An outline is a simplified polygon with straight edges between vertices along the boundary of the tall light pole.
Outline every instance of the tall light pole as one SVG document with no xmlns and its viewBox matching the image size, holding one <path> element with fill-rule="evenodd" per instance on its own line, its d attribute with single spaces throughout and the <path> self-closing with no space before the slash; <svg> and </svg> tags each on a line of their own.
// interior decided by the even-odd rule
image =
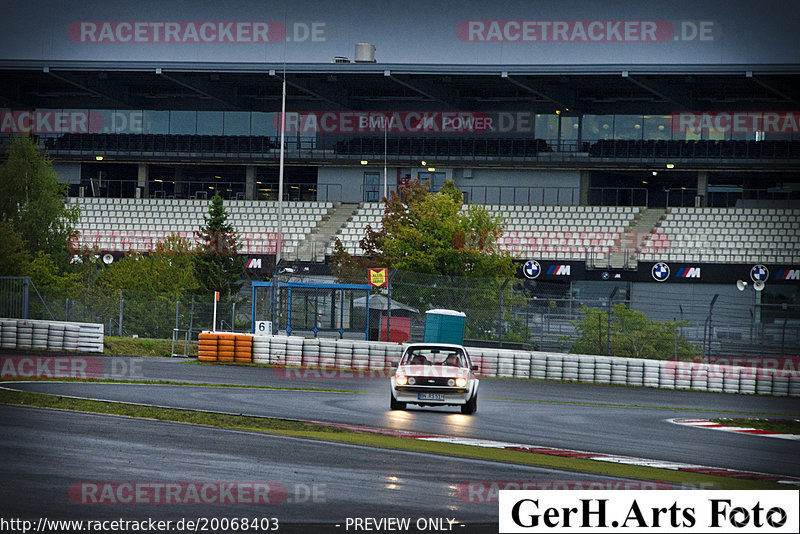
<svg viewBox="0 0 800 534">
<path fill-rule="evenodd" d="M 286 72 L 284 63 L 284 72 L 282 86 L 282 100 L 280 130 L 280 144 L 278 188 L 278 208 L 277 231 L 279 239 L 278 246 L 276 250 L 276 269 L 282 257 L 283 239 L 282 227 L 283 211 L 283 199 L 284 177 L 285 125 L 286 103 Z"/>
<path fill-rule="evenodd" d="M 383 194 L 384 198 L 388 198 L 388 180 L 387 163 L 388 141 L 388 119 L 384 114 L 384 121 L 383 119 L 384 129 L 384 192 Z"/>
</svg>

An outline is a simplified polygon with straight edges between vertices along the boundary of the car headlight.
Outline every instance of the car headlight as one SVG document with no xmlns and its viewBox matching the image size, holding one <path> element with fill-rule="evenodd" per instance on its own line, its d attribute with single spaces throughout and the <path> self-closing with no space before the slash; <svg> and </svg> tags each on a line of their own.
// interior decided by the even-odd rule
<svg viewBox="0 0 800 534">
<path fill-rule="evenodd" d="M 447 383 L 449 387 L 450 386 L 454 386 L 455 384 L 455 380 L 451 378 L 452 379 L 449 379 Z"/>
<path fill-rule="evenodd" d="M 463 377 L 459 377 L 455 379 L 455 384 L 459 387 L 465 387 L 467 384 L 467 378 Z"/>
<path fill-rule="evenodd" d="M 416 379 L 414 377 L 410 377 L 409 379 L 408 377 L 408 384 L 410 385 L 414 385 L 416 383 Z"/>
<path fill-rule="evenodd" d="M 408 380 L 408 378 L 404 375 L 397 375 L 396 378 L 396 383 L 401 386 L 407 384 Z"/>
</svg>

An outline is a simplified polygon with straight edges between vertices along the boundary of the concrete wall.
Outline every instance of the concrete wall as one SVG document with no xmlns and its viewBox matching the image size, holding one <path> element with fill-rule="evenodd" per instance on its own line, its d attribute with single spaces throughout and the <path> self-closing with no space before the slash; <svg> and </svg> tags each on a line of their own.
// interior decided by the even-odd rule
<svg viewBox="0 0 800 534">
<path fill-rule="evenodd" d="M 60 183 L 73 184 L 81 184 L 81 163 L 63 162 L 53 162 L 53 168 L 57 175 Z"/>
<path fill-rule="evenodd" d="M 436 167 L 436 172 L 444 172 L 446 179 L 455 180 L 456 185 L 466 193 L 469 202 L 483 204 L 559 205 L 578 205 L 580 200 L 580 170 L 556 170 L 514 169 L 504 170 L 475 168 L 471 169 Z M 364 172 L 378 172 L 381 177 L 381 196 L 383 187 L 383 167 L 363 166 L 365 167 L 320 167 L 318 173 L 318 200 L 351 203 L 363 202 Z M 419 174 L 429 172 L 425 167 L 389 167 L 388 172 L 388 186 L 390 191 L 396 189 L 398 174 L 402 177 L 409 174 L 412 179 L 419 178 Z"/>
<path fill-rule="evenodd" d="M 677 318 L 691 321 L 694 324 L 702 326 L 708 317 L 711 303 L 715 295 L 719 295 L 712 311 L 712 320 L 719 323 L 732 324 L 741 324 L 743 328 L 748 328 L 752 320 L 751 312 L 755 302 L 755 292 L 749 289 L 740 293 L 734 284 L 672 284 L 652 282 L 654 283 L 633 283 L 631 287 L 631 308 L 644 313 L 652 320 L 671 321 Z"/>
<path fill-rule="evenodd" d="M 533 205 L 578 205 L 580 200 L 580 171 L 575 170 L 529 169 L 512 169 L 504 170 L 476 168 L 472 169 L 455 169 L 454 174 L 456 185 L 469 195 L 470 203 Z"/>
<path fill-rule="evenodd" d="M 362 196 L 363 175 L 364 171 L 362 168 L 342 167 L 319 167 L 318 172 L 318 201 L 326 201 L 352 203 L 361 202 Z"/>
</svg>

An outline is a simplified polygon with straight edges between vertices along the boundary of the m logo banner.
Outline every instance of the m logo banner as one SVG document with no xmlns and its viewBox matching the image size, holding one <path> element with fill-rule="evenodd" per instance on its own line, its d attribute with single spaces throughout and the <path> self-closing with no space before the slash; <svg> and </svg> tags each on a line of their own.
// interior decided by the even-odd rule
<svg viewBox="0 0 800 534">
<path fill-rule="evenodd" d="M 782 269 L 777 272 L 775 276 L 775 280 L 784 280 L 782 281 L 791 280 L 800 280 L 800 269 Z"/>
<path fill-rule="evenodd" d="M 571 265 L 552 265 L 548 268 L 547 273 L 548 275 L 567 276 L 571 275 Z"/>
<path fill-rule="evenodd" d="M 677 274 L 676 272 L 676 277 L 681 278 L 697 278 L 697 279 L 701 278 L 701 268 L 697 267 L 687 267 L 678 269 Z"/>
</svg>

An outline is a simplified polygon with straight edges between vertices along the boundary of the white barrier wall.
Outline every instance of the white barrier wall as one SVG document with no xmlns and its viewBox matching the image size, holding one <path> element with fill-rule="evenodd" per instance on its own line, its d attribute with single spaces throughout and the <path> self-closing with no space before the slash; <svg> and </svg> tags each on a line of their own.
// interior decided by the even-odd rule
<svg viewBox="0 0 800 534">
<path fill-rule="evenodd" d="M 468 351 L 481 376 L 585 382 L 670 389 L 687 389 L 717 392 L 787 396 L 800 396 L 800 374 L 795 370 L 745 367 L 701 363 L 526 351 L 468 347 Z M 391 369 L 391 362 L 400 359 L 403 347 L 394 343 L 361 341 L 327 338 L 304 338 L 297 336 L 255 336 L 253 344 L 253 362 L 260 363 L 293 366 L 354 369 L 365 371 L 385 371 Z"/>
<path fill-rule="evenodd" d="M 40 350 L 103 353 L 104 328 L 104 324 L 46 321 L 40 320 L 10 319 L 0 319 L 0 349 L 31 349 Z"/>
</svg>

